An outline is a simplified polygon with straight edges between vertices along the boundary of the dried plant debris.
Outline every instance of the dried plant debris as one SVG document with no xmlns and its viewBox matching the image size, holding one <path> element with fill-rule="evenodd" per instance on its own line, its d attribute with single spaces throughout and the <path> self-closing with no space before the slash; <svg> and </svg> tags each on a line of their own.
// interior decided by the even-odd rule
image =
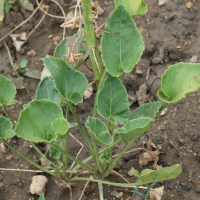
<svg viewBox="0 0 200 200">
<path fill-rule="evenodd" d="M 67 58 L 66 62 L 69 64 L 77 62 L 80 60 L 83 54 L 82 53 L 78 53 L 78 54 L 73 53 L 73 50 L 72 52 L 68 46 L 68 51 Z"/>
<path fill-rule="evenodd" d="M 21 34 L 10 34 L 11 39 L 13 40 L 13 44 L 15 47 L 17 52 L 20 52 L 22 46 L 25 42 L 26 38 L 26 32 L 22 32 Z"/>
<path fill-rule="evenodd" d="M 150 190 L 150 200 L 161 200 L 164 190 L 164 186 L 161 187 L 153 189 L 155 190 Z"/>
<path fill-rule="evenodd" d="M 98 18 L 98 15 L 101 15 L 104 11 L 99 5 L 97 1 L 93 2 L 91 2 L 92 8 L 92 13 L 95 18 Z"/>
<path fill-rule="evenodd" d="M 139 158 L 139 163 L 141 166 L 146 165 L 150 162 L 155 160 L 160 153 L 155 144 L 151 141 L 147 142 L 148 143 L 144 142 L 144 146 L 146 150 L 142 154 Z"/>
<path fill-rule="evenodd" d="M 82 19 L 78 16 L 76 16 L 75 19 L 73 18 L 67 21 L 60 25 L 60 27 L 68 28 L 73 29 L 77 28 L 82 27 L 81 20 Z"/>
<path fill-rule="evenodd" d="M 87 89 L 83 94 L 84 99 L 88 99 L 92 96 L 93 90 L 93 86 L 91 85 L 95 82 L 90 82 L 92 83 L 89 83 L 88 87 L 88 91 Z"/>
</svg>

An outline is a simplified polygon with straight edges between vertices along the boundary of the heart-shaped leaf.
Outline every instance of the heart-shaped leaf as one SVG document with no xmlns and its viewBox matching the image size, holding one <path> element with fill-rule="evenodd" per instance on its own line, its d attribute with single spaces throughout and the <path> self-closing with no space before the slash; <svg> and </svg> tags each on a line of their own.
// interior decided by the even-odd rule
<svg viewBox="0 0 200 200">
<path fill-rule="evenodd" d="M 12 125 L 12 124 L 9 119 L 6 118 L 2 116 L 0 116 L 0 138 L 7 139 L 14 137 L 16 134 L 15 132 L 11 130 L 13 126 Z"/>
<path fill-rule="evenodd" d="M 130 111 L 128 101 L 128 96 L 125 88 L 122 83 L 117 77 L 112 77 L 110 74 L 106 79 L 102 88 L 99 93 L 98 98 L 98 113 L 103 116 L 106 120 L 112 123 L 117 124 L 117 121 L 122 124 L 126 122 L 128 119 L 130 115 Z"/>
<path fill-rule="evenodd" d="M 94 143 L 98 144 L 102 144 L 109 145 L 113 143 L 113 139 L 109 134 L 109 132 L 106 125 L 99 119 L 90 117 L 89 116 L 86 124 L 87 129 L 90 134 L 91 138 L 93 139 Z"/>
<path fill-rule="evenodd" d="M 19 121 L 17 125 L 16 124 L 16 129 L 15 131 L 20 138 L 34 142 L 51 142 L 56 140 L 58 136 L 57 133 L 51 131 L 51 123 L 58 118 L 63 118 L 63 113 L 61 108 L 55 102 L 45 99 L 47 100 L 34 100 L 30 102 L 29 103 L 26 107 L 20 114 Z"/>
<path fill-rule="evenodd" d="M 82 63 L 87 57 L 88 56 L 88 52 L 87 48 L 86 39 L 84 35 L 80 37 L 80 36 L 81 32 L 79 32 L 70 37 L 65 37 L 57 46 L 54 53 L 54 57 L 60 58 L 65 61 L 67 60 L 68 50 L 68 46 L 72 52 L 72 48 L 74 52 L 72 53 L 77 54 L 82 53 L 82 56 L 80 60 L 79 60 L 75 63 L 71 63 L 70 66 L 75 67 L 76 67 Z M 80 38 L 78 39 L 79 36 Z"/>
<path fill-rule="evenodd" d="M 178 164 L 174 165 L 170 167 L 167 167 L 156 170 L 145 169 L 142 171 L 140 175 L 139 174 L 137 170 L 133 170 L 134 175 L 137 177 L 138 181 L 137 180 L 137 185 L 141 185 L 153 182 L 160 181 L 169 180 L 174 179 L 181 174 L 182 170 L 180 165 Z"/>
<path fill-rule="evenodd" d="M 110 16 L 105 26 L 107 33 L 103 32 L 103 35 L 101 41 L 101 48 L 103 61 L 108 72 L 113 76 L 120 76 L 123 72 L 131 72 L 133 68 L 139 61 L 142 54 L 144 50 L 144 44 L 142 36 L 139 31 L 136 27 L 135 23 L 132 18 L 128 11 L 120 4 L 113 12 Z"/>
<path fill-rule="evenodd" d="M 148 10 L 147 7 L 146 2 L 145 4 L 144 0 L 115 0 L 115 5 L 116 7 L 120 5 L 123 5 L 129 12 L 132 16 L 133 17 L 139 16 L 140 15 L 144 13 Z"/>
<path fill-rule="evenodd" d="M 65 118 L 59 118 L 55 120 L 51 123 L 51 130 L 52 132 L 50 133 L 54 134 L 58 134 L 58 137 L 60 137 L 66 134 L 69 128 L 70 124 Z"/>
<path fill-rule="evenodd" d="M 161 108 L 162 102 L 150 102 L 152 103 L 147 103 L 142 105 L 133 111 L 134 112 L 130 115 L 129 120 L 137 119 L 138 118 L 145 117 L 154 118 L 159 111 L 160 106 Z"/>
<path fill-rule="evenodd" d="M 158 97 L 163 101 L 167 103 L 174 103 L 179 101 L 200 88 L 200 64 L 196 63 L 179 63 L 169 67 L 164 73 L 162 76 L 161 81 L 162 90 L 158 90 Z M 169 97 L 169 100 L 166 98 Z"/>
<path fill-rule="evenodd" d="M 45 63 L 44 64 L 51 74 L 54 80 L 56 87 L 57 88 L 64 99 L 71 102 L 75 104 L 81 103 L 83 100 L 82 94 L 88 89 L 88 83 L 87 79 L 81 72 L 77 71 L 67 64 L 66 62 L 59 58 L 51 57 L 46 57 L 41 60 Z"/>
<path fill-rule="evenodd" d="M 44 99 L 48 99 L 55 102 L 56 102 L 59 106 L 61 102 L 61 98 L 59 93 L 55 86 L 54 82 L 50 79 L 47 77 L 45 77 L 39 84 L 37 88 L 36 95 L 36 100 Z"/>
<path fill-rule="evenodd" d="M 6 77 L 0 75 L 0 105 L 7 106 L 15 104 L 17 101 L 14 99 L 17 91 L 16 92 L 16 88 L 14 84 L 12 84 L 12 82 Z"/>
<path fill-rule="evenodd" d="M 140 118 L 128 121 L 123 127 L 115 130 L 115 133 L 119 134 L 123 141 L 125 142 L 129 142 L 134 140 L 147 131 L 153 122 L 154 120 L 151 118 L 147 117 L 144 117 Z"/>
</svg>

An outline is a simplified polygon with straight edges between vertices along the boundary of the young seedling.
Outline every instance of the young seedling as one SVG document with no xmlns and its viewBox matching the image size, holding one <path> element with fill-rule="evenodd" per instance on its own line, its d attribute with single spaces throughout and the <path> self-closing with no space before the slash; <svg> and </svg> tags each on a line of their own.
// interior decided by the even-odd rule
<svg viewBox="0 0 200 200">
<path fill-rule="evenodd" d="M 89 116 L 85 124 L 88 134 L 86 132 L 75 111 L 74 106 L 83 102 L 83 94 L 88 88 L 88 80 L 83 74 L 75 69 L 77 63 L 67 63 L 68 48 L 72 51 L 73 46 L 67 46 L 66 41 L 70 38 L 65 38 L 56 49 L 53 57 L 46 57 L 41 59 L 51 75 L 52 79 L 45 77 L 38 86 L 35 99 L 25 105 L 16 124 L 5 108 L 16 103 L 15 97 L 16 91 L 15 87 L 6 77 L 0 76 L 0 104 L 3 108 L 8 118 L 0 117 L 0 137 L 3 142 L 23 158 L 36 167 L 68 183 L 76 181 L 90 181 L 97 182 L 99 186 L 100 199 L 103 200 L 103 189 L 102 184 L 106 184 L 123 187 L 136 187 L 144 184 L 166 180 L 175 179 L 182 171 L 181 166 L 177 164 L 173 166 L 155 170 L 144 169 L 140 174 L 137 170 L 133 170 L 134 175 L 138 178 L 136 183 L 115 183 L 104 180 L 112 171 L 119 159 L 127 150 L 135 139 L 139 137 L 148 130 L 154 121 L 155 116 L 159 113 L 171 103 L 175 103 L 200 88 L 200 64 L 196 63 L 180 63 L 170 66 L 164 73 L 161 79 L 161 84 L 162 90 L 158 91 L 158 96 L 161 101 L 144 104 L 131 113 L 129 108 L 127 92 L 121 80 L 123 72 L 129 73 L 140 59 L 144 49 L 144 43 L 141 35 L 136 27 L 133 17 L 143 13 L 147 10 L 146 5 L 143 0 L 132 1 L 130 0 L 115 0 L 116 8 L 111 14 L 105 26 L 105 32 L 102 33 L 101 46 L 102 55 L 100 56 L 97 45 L 94 27 L 91 23 L 93 19 L 90 0 L 82 0 L 81 3 L 83 11 L 84 29 L 82 32 L 83 36 L 76 40 L 81 48 L 76 48 L 77 54 L 86 52 L 84 45 L 81 46 L 81 42 L 87 41 L 88 51 L 91 61 L 96 82 L 98 87 L 94 101 L 93 116 Z M 6 140 L 15 135 L 29 141 L 40 155 L 48 161 L 48 170 L 34 163 L 15 150 Z M 78 125 L 90 152 L 91 156 L 82 161 L 69 154 L 67 145 L 68 135 Z M 49 161 L 34 144 L 40 142 L 47 143 L 50 147 L 49 152 L 55 161 Z M 120 153 L 114 159 L 112 156 L 112 148 L 121 142 L 126 144 Z M 81 175 L 77 176 L 76 171 L 85 170 L 93 174 L 94 178 L 81 177 Z M 77 124 L 69 124 L 68 117 L 69 108 L 76 120 Z M 69 170 L 66 159 L 70 159 L 78 165 Z M 148 192 L 156 184 L 152 184 L 144 193 L 139 194 L 145 198 L 148 198 Z M 66 116 L 64 117 L 61 106 L 66 105 Z M 97 117 L 97 113 L 104 118 L 105 123 Z M 95 166 L 88 165 L 88 161 L 93 161 Z M 87 134 L 94 143 L 91 144 Z M 12 131 L 12 123 L 16 129 Z M 99 144 L 102 150 L 99 152 Z M 136 189 L 132 192 L 138 193 Z M 78 38 L 80 34 L 74 36 Z"/>
</svg>

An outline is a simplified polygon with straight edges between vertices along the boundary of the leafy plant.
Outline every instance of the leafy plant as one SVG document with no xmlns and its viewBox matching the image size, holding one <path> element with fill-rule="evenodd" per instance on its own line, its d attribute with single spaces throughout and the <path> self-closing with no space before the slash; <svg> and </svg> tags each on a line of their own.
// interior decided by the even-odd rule
<svg viewBox="0 0 200 200">
<path fill-rule="evenodd" d="M 127 92 L 122 82 L 122 73 L 131 71 L 137 62 L 139 61 L 144 49 L 144 44 L 142 38 L 132 18 L 146 11 L 146 5 L 143 0 L 132 1 L 128 0 L 115 0 L 116 9 L 111 14 L 105 26 L 106 31 L 102 34 L 101 44 L 102 58 L 105 68 L 103 66 L 97 45 L 94 28 L 91 22 L 92 17 L 91 0 L 84 0 L 81 2 L 83 11 L 84 29 L 79 35 L 74 36 L 82 42 L 87 41 L 88 49 L 96 82 L 98 87 L 94 102 L 93 116 L 89 116 L 85 125 L 93 144 L 90 143 L 88 136 L 75 111 L 73 104 L 76 105 L 83 102 L 83 94 L 88 88 L 88 82 L 86 77 L 80 72 L 75 69 L 79 60 L 72 64 L 67 63 L 66 59 L 70 48 L 72 52 L 73 45 L 66 48 L 66 43 L 69 38 L 65 38 L 56 49 L 53 57 L 48 57 L 42 58 L 43 63 L 50 73 L 53 79 L 45 78 L 38 86 L 35 99 L 25 105 L 16 124 L 5 108 L 16 103 L 15 96 L 16 92 L 16 88 L 6 77 L 0 76 L 0 104 L 3 108 L 9 119 L 2 117 L 0 119 L 1 128 L 0 137 L 3 142 L 23 158 L 38 168 L 50 174 L 59 178 L 68 183 L 81 180 L 98 182 L 100 190 L 100 199 L 103 199 L 102 184 L 106 184 L 124 187 L 131 186 L 137 186 L 154 182 L 145 192 L 140 195 L 147 199 L 149 190 L 159 181 L 174 179 L 181 173 L 181 166 L 177 164 L 173 166 L 157 170 L 143 170 L 140 175 L 136 170 L 132 171 L 137 178 L 137 183 L 115 183 L 102 180 L 108 176 L 111 172 L 120 158 L 129 147 L 133 141 L 147 131 L 154 121 L 155 116 L 159 113 L 171 103 L 177 102 L 200 88 L 200 64 L 184 63 L 175 64 L 168 68 L 164 73 L 161 79 L 162 90 L 157 93 L 162 102 L 155 102 L 144 104 L 131 113 L 128 104 L 128 99 Z M 49 169 L 44 168 L 31 161 L 15 150 L 6 140 L 14 136 L 14 134 L 30 142 L 38 153 L 47 161 Z M 69 154 L 67 146 L 68 134 L 78 125 L 90 152 L 91 156 L 82 161 Z M 33 143 L 44 142 L 50 146 L 49 153 L 55 162 L 48 160 Z M 74 173 L 82 167 L 93 174 L 95 178 L 90 178 L 74 176 Z M 123 150 L 113 159 L 111 151 L 114 146 L 121 142 L 126 144 Z M 68 119 L 69 108 L 78 124 L 69 124 Z M 74 161 L 77 165 L 70 170 L 67 164 L 67 159 Z M 84 53 L 83 48 L 77 48 L 75 53 Z M 66 116 L 64 117 L 61 106 L 66 106 Z M 94 161 L 95 167 L 87 164 L 90 161 Z M 103 117 L 104 121 L 97 118 L 97 113 Z M 16 130 L 12 131 L 11 121 Z M 98 144 L 103 148 L 99 152 Z M 54 172 L 48 170 L 54 168 Z M 133 192 L 138 193 L 137 188 Z M 80 36 L 84 33 L 85 37 Z"/>
</svg>

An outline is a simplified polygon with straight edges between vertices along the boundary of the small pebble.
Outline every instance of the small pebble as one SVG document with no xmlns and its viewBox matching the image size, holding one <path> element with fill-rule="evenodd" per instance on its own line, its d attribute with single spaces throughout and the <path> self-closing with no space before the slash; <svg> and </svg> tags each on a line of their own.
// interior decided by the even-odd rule
<svg viewBox="0 0 200 200">
<path fill-rule="evenodd" d="M 107 7 L 109 5 L 107 1 L 104 1 L 104 3 Z"/>
<path fill-rule="evenodd" d="M 11 156 L 6 157 L 7 160 L 11 161 L 13 158 L 12 154 Z"/>
<path fill-rule="evenodd" d="M 3 154 L 4 152 L 4 154 L 8 153 L 8 149 L 9 150 L 5 145 L 4 143 L 1 143 L 0 147 Z"/>
<path fill-rule="evenodd" d="M 116 197 L 116 195 L 119 193 L 115 190 L 113 190 L 110 194 L 111 196 Z"/>
<path fill-rule="evenodd" d="M 122 197 L 123 197 L 124 193 L 123 192 L 119 192 L 116 196 L 117 199 L 118 197 L 118 199 Z"/>
<path fill-rule="evenodd" d="M 58 42 L 60 39 L 60 37 L 59 36 L 55 36 L 53 39 L 54 42 Z"/>
<path fill-rule="evenodd" d="M 191 63 L 197 63 L 198 57 L 196 55 L 192 56 L 192 58 L 190 60 Z"/>
<path fill-rule="evenodd" d="M 132 166 L 128 172 L 128 175 L 132 177 L 133 176 L 134 176 L 133 170 L 135 169 L 133 168 Z"/>
</svg>

